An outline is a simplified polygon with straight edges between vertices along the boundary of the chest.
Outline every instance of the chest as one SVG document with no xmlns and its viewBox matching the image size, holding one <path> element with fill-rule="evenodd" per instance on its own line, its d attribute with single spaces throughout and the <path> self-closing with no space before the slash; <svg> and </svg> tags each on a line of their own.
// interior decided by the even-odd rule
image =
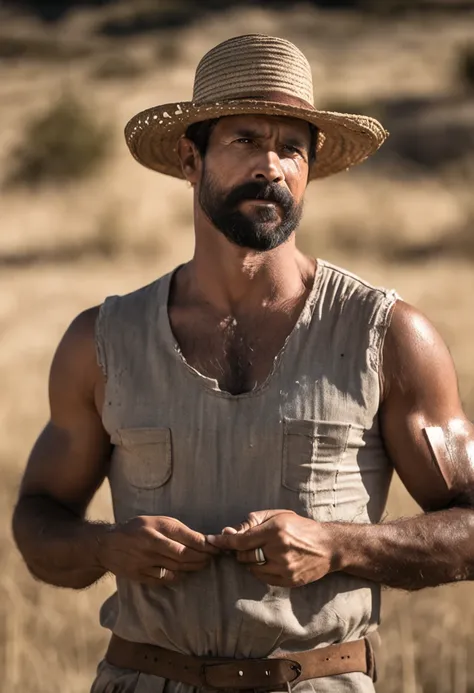
<svg viewBox="0 0 474 693">
<path fill-rule="evenodd" d="M 265 381 L 272 372 L 275 360 L 282 350 L 287 339 L 295 325 L 296 317 L 293 313 L 278 312 L 249 317 L 239 320 L 232 317 L 218 320 L 204 312 L 170 308 L 169 314 L 171 326 L 182 355 L 188 364 L 203 375 L 216 380 L 221 390 L 234 395 L 254 390 Z"/>
<path fill-rule="evenodd" d="M 292 321 L 261 321 L 242 335 L 237 331 L 224 329 L 194 313 L 195 319 L 172 309 L 168 312 L 174 338 L 182 353 L 178 354 L 165 325 L 158 335 L 151 328 L 145 331 L 140 342 L 126 331 L 122 339 L 130 338 L 130 346 L 120 352 L 128 357 L 110 363 L 103 416 L 106 429 L 111 432 L 114 449 L 109 476 L 118 519 L 140 514 L 168 514 L 201 531 L 216 532 L 227 524 L 237 523 L 252 510 L 283 506 L 319 521 L 365 517 L 367 498 L 379 498 L 386 467 L 385 456 L 376 425 L 377 374 L 367 367 L 366 349 L 338 334 L 317 322 L 295 326 Z M 271 372 L 264 387 L 247 392 L 255 382 L 260 385 Z M 217 380 L 219 387 L 205 379 L 201 375 Z M 239 359 L 248 358 L 239 371 Z M 237 396 L 228 393 L 235 388 Z"/>
<path fill-rule="evenodd" d="M 320 379 L 316 373 L 307 379 L 296 367 L 288 373 L 283 359 L 268 386 L 258 393 L 234 397 L 208 389 L 197 376 L 180 369 L 167 369 L 157 383 L 150 379 L 127 412 L 105 408 L 114 420 L 112 440 L 114 447 L 109 476 L 117 517 L 121 520 L 139 514 L 158 514 L 176 517 L 189 526 L 212 534 L 228 524 L 236 524 L 250 512 L 260 509 L 284 507 L 319 521 L 346 520 L 365 515 L 369 497 L 373 499 L 369 512 L 377 514 L 387 468 L 384 451 L 376 423 L 368 430 L 364 428 L 365 413 L 357 407 L 348 406 L 347 399 L 329 383 Z M 127 388 L 123 382 L 121 402 L 125 400 Z"/>
</svg>

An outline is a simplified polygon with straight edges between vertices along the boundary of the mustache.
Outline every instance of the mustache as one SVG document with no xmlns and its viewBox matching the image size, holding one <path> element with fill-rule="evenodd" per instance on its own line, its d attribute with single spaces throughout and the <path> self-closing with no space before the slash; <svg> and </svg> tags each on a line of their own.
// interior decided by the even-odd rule
<svg viewBox="0 0 474 693">
<path fill-rule="evenodd" d="M 283 209 L 287 210 L 292 208 L 295 203 L 291 194 L 288 190 L 277 184 L 273 183 L 262 183 L 255 181 L 251 181 L 235 188 L 227 195 L 225 203 L 229 207 L 235 207 L 242 201 L 251 199 L 270 201 L 281 205 Z"/>
</svg>

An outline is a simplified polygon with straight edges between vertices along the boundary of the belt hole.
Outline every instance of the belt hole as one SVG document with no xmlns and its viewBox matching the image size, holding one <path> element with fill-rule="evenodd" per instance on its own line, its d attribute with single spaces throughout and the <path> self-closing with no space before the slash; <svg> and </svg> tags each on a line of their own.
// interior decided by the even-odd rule
<svg viewBox="0 0 474 693">
<path fill-rule="evenodd" d="M 154 662 L 157 662 L 158 660 L 158 658 L 156 657 L 154 657 Z"/>
<path fill-rule="evenodd" d="M 241 678 L 244 674 L 245 673 L 241 670 L 239 670 L 238 674 Z"/>
<path fill-rule="evenodd" d="M 144 659 L 147 660 L 148 659 L 148 655 L 144 655 Z"/>
<path fill-rule="evenodd" d="M 265 671 L 266 676 L 270 676 L 270 671 L 268 670 Z"/>
</svg>

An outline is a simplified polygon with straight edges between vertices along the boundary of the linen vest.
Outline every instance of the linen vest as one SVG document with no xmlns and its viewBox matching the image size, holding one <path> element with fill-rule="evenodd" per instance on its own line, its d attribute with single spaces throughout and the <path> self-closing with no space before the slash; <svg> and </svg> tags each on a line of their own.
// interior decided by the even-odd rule
<svg viewBox="0 0 474 693">
<path fill-rule="evenodd" d="M 218 534 L 224 526 L 240 523 L 251 511 L 285 507 L 313 520 L 370 523 L 381 521 L 393 469 L 384 450 L 378 415 L 380 401 L 379 370 L 383 340 L 397 294 L 374 287 L 346 271 L 319 259 L 314 283 L 298 321 L 278 355 L 265 382 L 252 391 L 235 396 L 220 390 L 216 380 L 203 376 L 186 362 L 172 333 L 168 315 L 168 298 L 172 272 L 147 286 L 124 296 L 108 297 L 101 308 L 96 325 L 97 357 L 107 379 L 102 421 L 114 444 L 109 473 L 114 512 L 118 523 L 138 515 L 173 516 L 197 531 Z M 222 555 L 201 572 L 186 574 L 178 584 L 153 588 L 118 577 L 116 593 L 106 601 L 101 610 L 101 624 L 124 639 L 155 644 L 188 654 L 234 657 L 263 657 L 278 650 L 292 652 L 358 638 L 377 628 L 380 612 L 380 587 L 375 583 L 339 572 L 302 587 L 290 589 L 263 585 L 230 555 Z M 374 692 L 372 680 L 360 673 L 301 682 L 295 691 Z M 138 693 L 152 692 L 191 693 L 191 687 L 140 674 L 130 689 Z M 102 662 L 93 693 L 97 693 L 128 673 Z"/>
</svg>

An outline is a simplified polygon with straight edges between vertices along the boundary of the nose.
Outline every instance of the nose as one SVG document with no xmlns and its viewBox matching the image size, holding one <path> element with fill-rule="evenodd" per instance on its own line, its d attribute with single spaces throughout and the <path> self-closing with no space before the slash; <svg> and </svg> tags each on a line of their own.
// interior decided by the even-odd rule
<svg viewBox="0 0 474 693">
<path fill-rule="evenodd" d="M 273 151 L 262 151 L 254 168 L 253 174 L 253 178 L 260 181 L 265 180 L 270 183 L 280 183 L 284 182 L 285 178 L 281 165 L 280 159 L 277 153 Z"/>
</svg>

